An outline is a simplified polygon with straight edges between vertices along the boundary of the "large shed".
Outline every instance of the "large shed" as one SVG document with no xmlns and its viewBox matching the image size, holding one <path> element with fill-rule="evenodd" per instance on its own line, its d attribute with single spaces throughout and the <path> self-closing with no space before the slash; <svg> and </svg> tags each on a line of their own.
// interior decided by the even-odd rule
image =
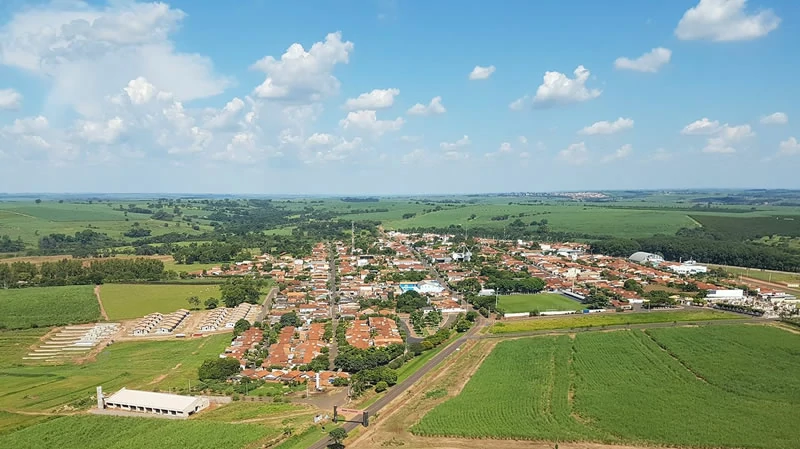
<svg viewBox="0 0 800 449">
<path fill-rule="evenodd" d="M 663 257 L 659 255 L 646 252 L 639 251 L 632 254 L 628 259 L 633 262 L 644 264 L 649 263 L 656 265 L 660 263 L 664 262 Z"/>
<path fill-rule="evenodd" d="M 103 401 L 106 408 L 127 411 L 139 412 L 187 418 L 191 415 L 207 407 L 209 403 L 207 398 L 143 391 L 123 388 Z"/>
</svg>

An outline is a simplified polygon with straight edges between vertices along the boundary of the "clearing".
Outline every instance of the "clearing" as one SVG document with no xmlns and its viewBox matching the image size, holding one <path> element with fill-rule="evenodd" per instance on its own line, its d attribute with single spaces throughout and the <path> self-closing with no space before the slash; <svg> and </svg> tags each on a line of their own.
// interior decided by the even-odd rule
<svg viewBox="0 0 800 449">
<path fill-rule="evenodd" d="M 100 309 L 96 298 L 93 292 L 93 286 L 36 287 L 17 289 L 0 289 L 0 329 L 23 329 L 37 327 L 57 326 L 71 324 L 85 323 L 100 320 Z"/>
<path fill-rule="evenodd" d="M 411 428 L 416 435 L 425 436 L 561 441 L 588 441 L 607 444 L 617 444 L 792 449 L 800 438 L 800 431 L 795 424 L 800 403 L 800 379 L 793 375 L 800 370 L 800 361 L 793 354 L 800 352 L 800 337 L 773 326 L 739 325 L 688 327 L 584 333 L 575 336 L 533 337 L 500 342 L 460 392 L 452 393 Z"/>
<path fill-rule="evenodd" d="M 532 312 L 536 310 L 541 312 L 548 311 L 575 311 L 585 309 L 584 305 L 577 301 L 555 293 L 540 293 L 536 294 L 520 294 L 499 296 L 498 301 L 498 307 L 507 313 L 513 313 Z"/>
<path fill-rule="evenodd" d="M 100 293 L 105 310 L 111 320 L 135 319 L 153 312 L 170 313 L 182 308 L 190 309 L 187 297 L 198 296 L 202 302 L 211 297 L 219 299 L 221 295 L 218 285 L 170 284 L 149 285 L 145 284 L 106 284 L 101 286 Z"/>
</svg>

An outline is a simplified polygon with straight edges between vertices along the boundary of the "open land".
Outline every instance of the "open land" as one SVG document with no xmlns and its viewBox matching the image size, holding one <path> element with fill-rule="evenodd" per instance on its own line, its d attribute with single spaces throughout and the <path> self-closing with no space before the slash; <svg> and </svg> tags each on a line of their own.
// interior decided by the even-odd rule
<svg viewBox="0 0 800 449">
<path fill-rule="evenodd" d="M 548 293 L 538 293 L 536 294 L 524 294 L 506 295 L 498 297 L 498 307 L 508 313 L 515 313 L 539 311 L 570 311 L 581 310 L 586 307 L 577 301 L 568 298 L 560 294 Z"/>
<path fill-rule="evenodd" d="M 508 334 L 520 332 L 560 329 L 570 329 L 635 324 L 659 323 L 672 322 L 685 322 L 740 319 L 745 317 L 736 314 L 720 311 L 703 309 L 687 310 L 658 311 L 635 313 L 618 313 L 586 314 L 550 317 L 540 317 L 532 319 L 518 320 L 512 320 L 496 323 L 489 328 L 489 332 L 495 334 Z"/>
<path fill-rule="evenodd" d="M 570 441 L 588 440 L 602 443 L 685 446 L 791 448 L 800 435 L 791 422 L 797 418 L 799 380 L 791 374 L 799 368 L 797 358 L 790 355 L 800 349 L 800 337 L 771 326 L 746 326 L 692 327 L 588 333 L 575 336 L 537 337 L 500 342 L 459 393 L 444 400 L 412 427 L 415 434 L 435 436 Z M 708 422 L 714 425 L 698 426 L 697 422 Z"/>
<path fill-rule="evenodd" d="M 210 297 L 220 298 L 219 285 L 183 285 L 161 284 L 157 285 L 135 284 L 107 284 L 101 286 L 100 293 L 105 309 L 111 320 L 133 319 L 141 317 L 147 314 L 156 312 L 163 313 L 170 313 L 182 308 L 188 309 L 190 306 L 186 299 L 192 296 L 197 296 L 203 301 Z"/>
<path fill-rule="evenodd" d="M 82 323 L 98 320 L 100 316 L 99 303 L 94 295 L 92 286 L 66 286 L 62 287 L 43 287 L 16 289 L 0 289 L 0 329 L 21 329 Z"/>
</svg>

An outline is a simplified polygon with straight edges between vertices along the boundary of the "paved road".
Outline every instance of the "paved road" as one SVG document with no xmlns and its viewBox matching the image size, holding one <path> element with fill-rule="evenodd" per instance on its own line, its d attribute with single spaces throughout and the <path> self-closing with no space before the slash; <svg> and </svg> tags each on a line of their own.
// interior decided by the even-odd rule
<svg viewBox="0 0 800 449">
<path fill-rule="evenodd" d="M 338 354 L 338 343 L 336 339 L 336 330 L 338 326 L 337 309 L 337 299 L 338 295 L 337 290 L 336 277 L 337 273 L 336 258 L 337 253 L 335 244 L 329 244 L 329 274 L 328 278 L 329 286 L 329 290 L 330 314 L 332 321 L 333 336 L 330 344 L 329 353 L 329 370 L 335 370 L 334 361 Z"/>
<path fill-rule="evenodd" d="M 392 401 L 403 394 L 406 390 L 428 373 L 446 358 L 452 354 L 457 350 L 469 339 L 473 337 L 484 324 L 482 317 L 481 320 L 471 329 L 437 354 L 419 369 L 406 379 L 393 387 L 382 397 L 366 409 L 372 417 Z M 330 442 L 327 437 L 320 440 L 309 448 L 311 449 L 325 449 Z M 349 432 L 361 424 L 351 422 L 343 423 L 343 427 Z"/>
</svg>

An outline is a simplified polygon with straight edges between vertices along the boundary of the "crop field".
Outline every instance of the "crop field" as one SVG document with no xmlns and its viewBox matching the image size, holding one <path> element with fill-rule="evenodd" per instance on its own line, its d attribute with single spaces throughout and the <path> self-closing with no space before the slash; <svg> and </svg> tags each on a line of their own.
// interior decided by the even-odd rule
<svg viewBox="0 0 800 449">
<path fill-rule="evenodd" d="M 761 280 L 774 282 L 795 283 L 800 282 L 800 273 L 783 272 L 779 271 L 763 270 L 752 268 L 747 268 L 727 266 L 719 266 L 727 271 L 734 274 Z"/>
<path fill-rule="evenodd" d="M 500 342 L 459 393 L 444 400 L 411 428 L 416 435 L 560 441 L 592 441 L 605 443 L 689 447 L 747 447 L 769 449 L 792 449 L 800 438 L 800 429 L 795 425 L 800 404 L 800 381 L 794 374 L 800 369 L 800 336 L 771 326 L 732 326 L 689 327 L 590 333 L 575 336 L 535 337 Z"/>
<path fill-rule="evenodd" d="M 718 215 L 692 215 L 691 217 L 701 223 L 704 227 L 735 239 L 753 239 L 765 236 L 779 235 L 781 236 L 800 237 L 800 215 L 745 217 Z"/>
<path fill-rule="evenodd" d="M 197 370 L 203 360 L 217 357 L 229 341 L 230 335 L 215 335 L 204 338 L 146 342 L 118 342 L 106 348 L 92 360 L 83 364 L 45 365 L 23 365 L 21 358 L 13 365 L 4 363 L 0 369 L 0 383 L 2 390 L 0 397 L 0 410 L 17 411 L 54 411 L 73 408 L 89 408 L 92 404 L 96 386 L 102 385 L 107 392 L 113 392 L 122 387 L 164 391 L 188 388 L 197 379 Z M 5 340 L 9 340 L 17 331 L 8 331 L 0 335 Z"/>
<path fill-rule="evenodd" d="M 171 448 L 216 449 L 220 447 L 233 448 L 240 448 L 248 446 L 258 440 L 274 438 L 280 434 L 280 429 L 253 424 L 245 424 L 231 425 L 219 422 L 182 421 L 161 419 L 102 416 L 66 416 L 55 419 L 0 437 L 0 447 L 23 449 L 37 449 L 45 447 L 55 447 L 63 449 L 138 449 L 155 445 Z"/>
<path fill-rule="evenodd" d="M 545 330 L 564 329 L 572 329 L 620 325 L 657 323 L 676 322 L 687 322 L 717 320 L 741 319 L 745 316 L 721 311 L 704 309 L 700 310 L 689 310 L 662 311 L 633 313 L 602 313 L 549 317 L 541 317 L 516 321 L 498 322 L 489 328 L 489 333 L 500 334 Z"/>
<path fill-rule="evenodd" d="M 66 286 L 62 287 L 41 287 L 17 289 L 0 289 L 0 329 L 21 329 L 82 323 L 99 320 L 100 316 L 100 308 L 94 295 L 92 286 Z"/>
<path fill-rule="evenodd" d="M 219 285 L 181 285 L 161 284 L 157 285 L 137 284 L 106 284 L 101 286 L 100 291 L 101 299 L 110 320 L 118 320 L 139 318 L 147 314 L 156 312 L 165 313 L 173 312 L 181 308 L 190 308 L 187 298 L 197 296 L 203 301 L 211 297 L 220 298 Z"/>
<path fill-rule="evenodd" d="M 0 331 L 0 367 L 9 366 L 18 364 L 22 361 L 22 357 L 28 353 L 31 347 L 38 343 L 42 337 L 50 330 L 46 328 L 36 328 L 34 329 L 8 331 Z"/>
<path fill-rule="evenodd" d="M 539 293 L 537 294 L 506 295 L 498 297 L 498 307 L 508 313 L 512 313 L 531 312 L 535 310 L 542 311 L 560 311 L 581 310 L 585 308 L 583 304 L 559 294 L 549 293 Z"/>
<path fill-rule="evenodd" d="M 270 403 L 248 402 L 234 402 L 210 411 L 201 413 L 191 418 L 199 420 L 229 422 L 246 420 L 250 420 L 267 416 L 276 416 L 285 415 L 290 413 L 307 411 L 309 414 L 313 414 L 313 409 L 302 406 L 286 403 Z"/>
</svg>

